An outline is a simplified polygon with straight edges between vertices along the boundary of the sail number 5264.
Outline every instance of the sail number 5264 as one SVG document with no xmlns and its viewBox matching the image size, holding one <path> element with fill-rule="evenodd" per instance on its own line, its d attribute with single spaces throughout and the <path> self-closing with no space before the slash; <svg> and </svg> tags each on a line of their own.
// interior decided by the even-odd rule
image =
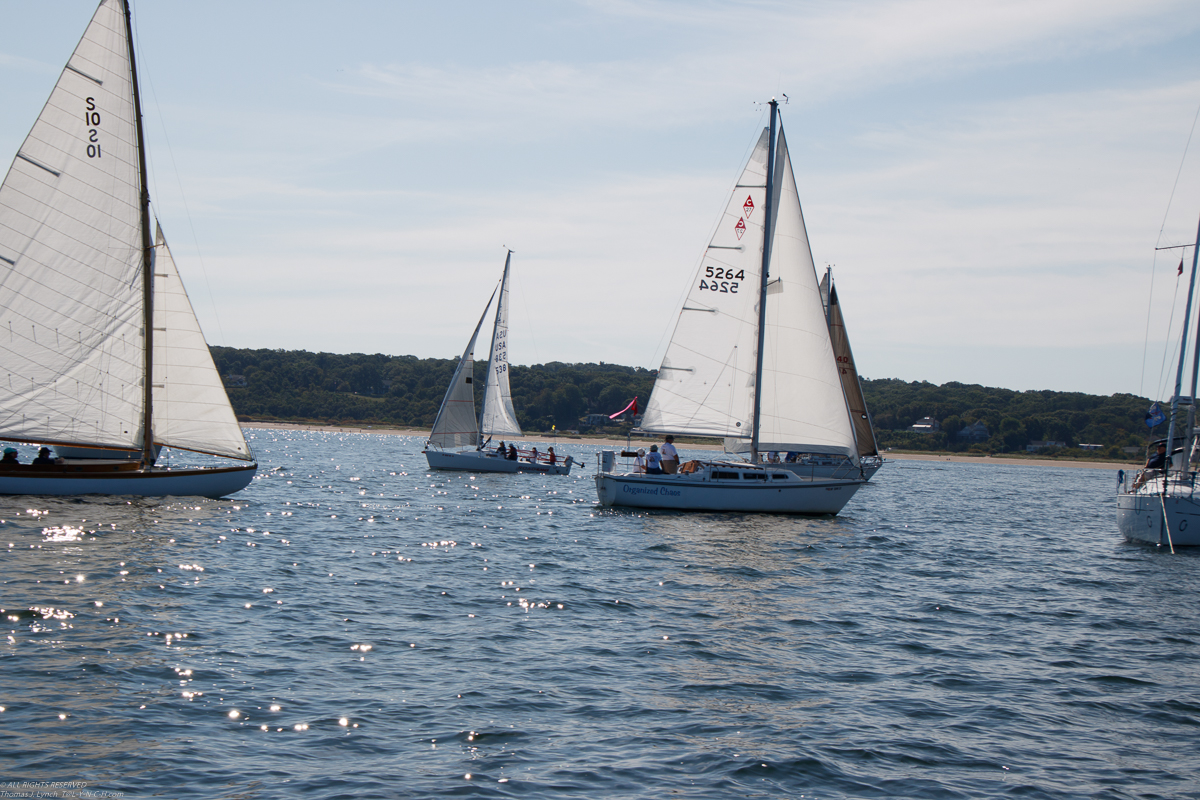
<svg viewBox="0 0 1200 800">
<path fill-rule="evenodd" d="M 737 293 L 739 282 L 744 279 L 744 270 L 736 270 L 718 267 L 707 266 L 699 284 L 699 289 L 725 293 Z"/>
</svg>

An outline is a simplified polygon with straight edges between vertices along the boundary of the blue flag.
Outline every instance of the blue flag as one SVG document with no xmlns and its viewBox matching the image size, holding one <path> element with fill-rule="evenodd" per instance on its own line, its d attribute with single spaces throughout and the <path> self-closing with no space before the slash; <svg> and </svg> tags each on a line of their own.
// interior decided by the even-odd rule
<svg viewBox="0 0 1200 800">
<path fill-rule="evenodd" d="M 1145 421 L 1148 427 L 1153 428 L 1167 419 L 1163 413 L 1158 403 L 1153 403 L 1145 415 Z"/>
</svg>

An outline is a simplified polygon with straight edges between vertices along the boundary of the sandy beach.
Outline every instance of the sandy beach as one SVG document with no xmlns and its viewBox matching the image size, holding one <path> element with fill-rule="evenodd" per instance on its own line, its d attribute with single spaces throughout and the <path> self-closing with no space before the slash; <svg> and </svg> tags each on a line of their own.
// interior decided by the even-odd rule
<svg viewBox="0 0 1200 800">
<path fill-rule="evenodd" d="M 886 452 L 884 456 L 886 461 L 937 461 L 986 465 L 999 465 L 1012 464 L 1087 469 L 1117 470 L 1121 469 L 1136 470 L 1140 465 L 1130 462 L 1078 461 L 983 455 L 967 455 L 936 453 Z M 263 422 L 246 422 L 243 427 L 260 429 L 297 430 L 364 434 L 363 433 L 425 437 L 429 435 L 429 430 L 372 426 L 352 427 Z M 628 442 L 623 439 L 599 438 L 563 435 L 556 438 L 538 434 L 515 437 L 511 441 L 538 443 L 570 442 L 608 448 L 624 448 L 627 444 L 638 447 L 640 443 L 655 443 L 659 438 L 638 437 Z M 693 450 L 722 451 L 721 445 L 681 443 L 680 448 Z"/>
</svg>

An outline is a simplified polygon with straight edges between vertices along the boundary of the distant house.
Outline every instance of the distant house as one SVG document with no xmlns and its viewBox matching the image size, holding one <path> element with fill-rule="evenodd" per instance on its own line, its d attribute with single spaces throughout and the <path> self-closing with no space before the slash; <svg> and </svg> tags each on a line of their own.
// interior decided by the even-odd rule
<svg viewBox="0 0 1200 800">
<path fill-rule="evenodd" d="M 940 422 L 930 416 L 925 416 L 909 427 L 911 431 L 922 433 L 930 433 L 940 431 Z"/>
<path fill-rule="evenodd" d="M 590 414 L 585 417 L 583 421 L 586 425 L 595 426 L 600 426 L 609 424 L 610 422 L 608 415 L 602 414 Z"/>
<path fill-rule="evenodd" d="M 245 376 L 241 375 L 234 375 L 230 374 L 223 377 L 224 386 L 228 388 L 244 388 L 248 386 Z"/>
<path fill-rule="evenodd" d="M 957 437 L 960 441 L 965 441 L 980 442 L 985 441 L 989 438 L 990 434 L 985 423 L 981 420 L 965 427 L 958 432 Z"/>
<path fill-rule="evenodd" d="M 1053 448 L 1065 448 L 1068 443 L 1060 441 L 1033 441 L 1026 446 L 1027 452 L 1035 452 L 1039 450 Z M 1100 447 L 1097 444 L 1095 448 Z"/>
<path fill-rule="evenodd" d="M 1081 443 L 1077 445 L 1079 449 L 1086 450 L 1098 450 L 1102 449 L 1103 445 L 1099 444 L 1087 444 Z"/>
</svg>

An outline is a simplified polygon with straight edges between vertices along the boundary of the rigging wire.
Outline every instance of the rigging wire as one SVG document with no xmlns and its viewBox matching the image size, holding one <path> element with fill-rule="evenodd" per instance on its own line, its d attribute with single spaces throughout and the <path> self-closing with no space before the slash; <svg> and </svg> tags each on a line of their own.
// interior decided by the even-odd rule
<svg viewBox="0 0 1200 800">
<path fill-rule="evenodd" d="M 135 45 L 139 61 L 144 66 L 139 75 L 140 83 L 149 89 L 153 106 L 156 112 L 166 151 L 169 155 L 171 165 L 195 248 L 195 258 L 199 264 L 204 283 L 217 328 L 218 337 L 223 344 L 225 340 L 219 312 L 219 307 L 215 300 L 200 245 L 197 232 L 178 167 L 170 141 L 167 127 L 152 79 L 153 70 L 145 69 L 145 53 L 140 44 L 141 38 L 139 24 L 140 12 L 132 15 L 135 38 Z M 153 168 L 154 161 L 152 148 L 145 148 L 151 174 L 150 181 L 155 185 L 155 194 L 158 194 L 157 170 Z M 135 0 L 130 0 L 130 6 L 136 6 Z"/>
<path fill-rule="evenodd" d="M 1156 242 L 1156 247 L 1161 246 L 1163 233 L 1176 190 L 1179 182 L 1186 159 L 1187 153 L 1196 128 L 1197 123 L 1200 119 L 1200 106 L 1198 106 L 1187 138 L 1179 167 L 1168 200 Z M 1150 289 L 1149 293 L 1141 375 L 1139 381 L 1139 394 L 1144 390 L 1144 376 L 1148 350 L 1148 346 L 1153 304 L 1154 276 L 1156 270 L 1157 254 L 1156 250 L 1152 262 Z M 1158 385 L 1162 390 L 1163 370 L 1167 361 L 1164 347 L 1164 366 L 1160 371 Z M 1171 317 L 1173 321 L 1174 304 L 1178 299 L 1179 280 L 1177 275 L 1175 295 Z M 1166 332 L 1169 339 L 1171 329 L 1169 324 Z"/>
</svg>

